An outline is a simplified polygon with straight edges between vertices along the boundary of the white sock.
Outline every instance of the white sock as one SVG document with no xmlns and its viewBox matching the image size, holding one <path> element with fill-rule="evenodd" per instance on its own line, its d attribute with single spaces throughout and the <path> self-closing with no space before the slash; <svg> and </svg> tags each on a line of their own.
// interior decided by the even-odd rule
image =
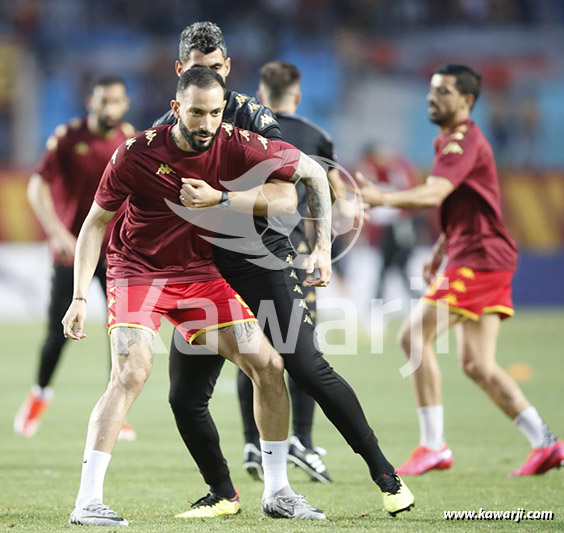
<svg viewBox="0 0 564 533">
<path fill-rule="evenodd" d="M 550 429 L 546 425 L 535 408 L 531 406 L 520 413 L 515 417 L 513 421 L 528 440 L 532 448 L 537 448 L 548 447 L 555 443 L 557 439 Z"/>
<path fill-rule="evenodd" d="M 93 500 L 103 501 L 103 487 L 105 475 L 111 458 L 111 454 L 104 452 L 93 450 L 85 450 L 83 460 L 82 472 L 80 486 L 75 505 L 78 508 L 85 506 Z"/>
<path fill-rule="evenodd" d="M 444 428 L 443 405 L 437 405 L 433 406 L 421 407 L 417 408 L 417 412 L 419 420 L 420 430 L 420 445 L 433 450 L 440 450 L 444 445 Z"/>
<path fill-rule="evenodd" d="M 287 462 L 288 440 L 280 441 L 264 441 L 260 439 L 264 477 L 264 495 L 268 497 L 272 496 L 281 489 L 289 485 L 287 474 Z"/>
<path fill-rule="evenodd" d="M 43 388 L 36 384 L 37 385 L 33 385 L 31 390 L 32 394 L 42 400 L 49 402 L 53 399 L 54 392 L 53 388 L 49 386 Z"/>
</svg>

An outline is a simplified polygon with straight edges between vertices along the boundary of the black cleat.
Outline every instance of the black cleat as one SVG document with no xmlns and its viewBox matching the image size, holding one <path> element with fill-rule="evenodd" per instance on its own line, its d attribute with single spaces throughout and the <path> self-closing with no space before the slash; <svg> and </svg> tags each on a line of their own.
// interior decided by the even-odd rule
<svg viewBox="0 0 564 533">
<path fill-rule="evenodd" d="M 289 440 L 288 461 L 301 468 L 308 473 L 313 481 L 318 481 L 322 483 L 331 483 L 332 480 L 327 471 L 327 469 L 321 458 L 319 453 L 315 450 L 306 448 L 296 436 L 292 436 Z"/>
<path fill-rule="evenodd" d="M 264 476 L 262 464 L 262 456 L 260 451 L 255 444 L 251 443 L 246 443 L 244 447 L 244 452 L 243 467 L 245 471 L 247 471 L 252 478 L 258 481 L 264 481 Z"/>
</svg>

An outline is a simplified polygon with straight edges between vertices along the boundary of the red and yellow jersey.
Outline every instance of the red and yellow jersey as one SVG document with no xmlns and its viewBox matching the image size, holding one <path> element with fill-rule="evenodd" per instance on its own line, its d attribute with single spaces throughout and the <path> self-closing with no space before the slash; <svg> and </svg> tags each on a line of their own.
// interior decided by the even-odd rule
<svg viewBox="0 0 564 533">
<path fill-rule="evenodd" d="M 47 141 L 45 153 L 36 171 L 51 186 L 51 193 L 57 214 L 65 226 L 73 235 L 78 236 L 81 227 L 90 209 L 99 183 L 105 168 L 114 151 L 129 137 L 135 134 L 134 127 L 127 123 L 122 123 L 116 127 L 109 137 L 95 137 L 88 128 L 86 117 L 72 119 L 68 123 L 57 127 Z"/>
<path fill-rule="evenodd" d="M 517 264 L 517 248 L 515 242 L 504 225 L 497 171 L 491 147 L 478 127 L 470 120 L 466 120 L 451 130 L 442 134 L 435 139 L 435 153 L 431 175 L 448 179 L 455 188 L 442 204 L 440 210 L 441 224 L 446 237 L 448 267 L 468 267 L 478 270 L 504 270 L 515 271 Z"/>
<path fill-rule="evenodd" d="M 171 208 L 171 204 L 179 205 L 179 196 L 183 178 L 194 178 L 204 180 L 217 190 L 227 190 L 225 185 L 245 175 L 249 170 L 262 163 L 255 182 L 247 182 L 247 189 L 260 185 L 269 177 L 288 180 L 293 176 L 300 152 L 286 142 L 267 139 L 254 133 L 223 123 L 211 148 L 204 152 L 187 152 L 177 147 L 171 139 L 171 126 L 159 126 L 141 133 L 129 140 L 118 148 L 108 164 L 95 197 L 97 204 L 109 211 L 117 211 L 126 201 L 126 207 L 116 223 L 108 247 L 108 277 L 112 279 L 127 279 L 130 285 L 150 284 L 155 279 L 166 280 L 166 284 L 190 283 L 210 280 L 221 277 L 212 257 L 212 245 L 205 237 L 215 236 L 216 228 L 204 229 L 180 216 Z M 221 220 L 221 210 L 213 210 L 214 220 L 218 218 L 217 231 Z M 204 210 L 201 216 L 209 216 L 210 210 Z M 200 216 L 192 211 L 190 216 Z M 265 179 L 258 183 L 261 176 Z"/>
</svg>

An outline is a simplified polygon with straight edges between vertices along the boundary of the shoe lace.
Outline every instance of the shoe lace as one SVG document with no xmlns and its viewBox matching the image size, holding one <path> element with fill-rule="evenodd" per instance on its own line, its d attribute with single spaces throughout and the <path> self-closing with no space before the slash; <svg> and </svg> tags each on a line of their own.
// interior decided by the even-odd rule
<svg viewBox="0 0 564 533">
<path fill-rule="evenodd" d="M 203 507 L 207 507 L 207 506 L 211 507 L 218 503 L 223 499 L 217 495 L 212 493 L 208 493 L 207 495 L 201 498 L 195 502 L 191 504 L 191 508 Z"/>
<path fill-rule="evenodd" d="M 383 473 L 377 478 L 376 483 L 380 487 L 381 491 L 389 494 L 394 495 L 398 493 L 401 487 L 400 479 L 398 475 L 394 473 Z"/>
<path fill-rule="evenodd" d="M 84 509 L 89 512 L 93 512 L 105 516 L 117 516 L 115 512 L 106 505 L 101 502 L 94 502 L 90 504 Z"/>
</svg>

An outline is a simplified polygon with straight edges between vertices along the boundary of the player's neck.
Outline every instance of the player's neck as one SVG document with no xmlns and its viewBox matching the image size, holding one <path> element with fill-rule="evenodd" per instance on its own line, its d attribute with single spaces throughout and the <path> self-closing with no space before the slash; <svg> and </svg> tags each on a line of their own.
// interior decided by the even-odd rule
<svg viewBox="0 0 564 533">
<path fill-rule="evenodd" d="M 469 113 L 463 112 L 465 113 L 459 113 L 452 118 L 451 120 L 446 123 L 438 125 L 441 134 L 447 133 L 463 122 L 469 119 L 470 117 Z"/>
<path fill-rule="evenodd" d="M 181 133 L 177 122 L 171 129 L 170 134 L 170 138 L 173 144 L 178 148 L 184 151 L 189 152 L 196 152 L 189 144 Z"/>
<path fill-rule="evenodd" d="M 278 104 L 266 103 L 266 105 L 275 113 L 285 113 L 293 116 L 296 112 L 297 108 L 293 100 L 286 100 L 288 101 L 283 101 L 276 103 Z"/>
<path fill-rule="evenodd" d="M 116 134 L 116 129 L 115 127 L 109 130 L 103 129 L 100 127 L 98 119 L 96 115 L 90 114 L 87 117 L 87 126 L 89 131 L 93 136 L 101 138 L 110 138 Z"/>
</svg>

